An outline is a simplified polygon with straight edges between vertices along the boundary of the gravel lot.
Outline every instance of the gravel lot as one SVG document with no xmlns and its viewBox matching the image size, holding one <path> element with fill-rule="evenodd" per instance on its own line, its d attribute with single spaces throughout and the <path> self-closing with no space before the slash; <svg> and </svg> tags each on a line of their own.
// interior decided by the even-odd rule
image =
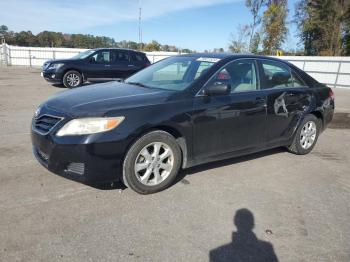
<svg viewBox="0 0 350 262">
<path fill-rule="evenodd" d="M 169 189 L 157 194 L 145 196 L 139 195 L 128 189 L 121 190 L 118 185 L 112 188 L 94 188 L 70 181 L 50 173 L 38 164 L 32 155 L 29 132 L 31 118 L 38 104 L 51 95 L 66 90 L 47 84 L 40 76 L 38 70 L 0 67 L 0 261 L 209 261 L 209 253 L 213 258 L 229 254 L 234 262 L 239 255 L 257 262 L 263 253 L 272 257 L 274 252 L 279 261 L 350 261 L 350 90 L 336 89 L 336 110 L 335 121 L 321 136 L 313 152 L 305 156 L 297 156 L 279 149 L 193 168 L 184 172 L 183 179 Z M 255 228 L 250 231 L 252 224 L 249 214 L 254 216 Z M 235 222 L 241 230 L 238 234 L 233 218 L 237 214 Z M 232 233 L 236 238 L 232 244 Z"/>
</svg>

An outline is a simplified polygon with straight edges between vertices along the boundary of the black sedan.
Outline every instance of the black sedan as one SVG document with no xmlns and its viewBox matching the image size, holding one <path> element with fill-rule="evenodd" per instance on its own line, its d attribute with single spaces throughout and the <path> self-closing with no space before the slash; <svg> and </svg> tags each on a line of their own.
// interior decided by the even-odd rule
<svg viewBox="0 0 350 262">
<path fill-rule="evenodd" d="M 44 63 L 41 74 L 49 83 L 62 84 L 68 88 L 75 88 L 87 81 L 92 82 L 102 82 L 126 78 L 138 71 L 150 65 L 150 62 L 145 53 L 133 50 L 114 48 L 102 48 L 98 49 L 92 49 L 78 54 L 70 59 L 61 59 L 51 60 Z"/>
<path fill-rule="evenodd" d="M 161 61 L 139 72 L 122 82 L 112 82 L 66 91 L 53 97 L 41 105 L 36 112 L 32 122 L 32 140 L 34 153 L 39 162 L 51 171 L 62 176 L 89 184 L 120 180 L 126 185 L 142 195 L 160 191 L 172 184 L 180 169 L 204 163 L 283 146 L 293 153 L 301 155 L 309 153 L 315 145 L 319 135 L 332 120 L 334 109 L 334 96 L 332 90 L 314 79 L 290 63 L 272 58 L 249 55 L 217 54 L 192 54 L 172 57 Z"/>
</svg>

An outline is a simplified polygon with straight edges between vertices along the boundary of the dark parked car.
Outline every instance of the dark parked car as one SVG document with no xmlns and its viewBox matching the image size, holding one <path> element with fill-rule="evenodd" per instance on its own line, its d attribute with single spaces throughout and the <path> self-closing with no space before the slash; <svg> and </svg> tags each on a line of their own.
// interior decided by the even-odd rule
<svg viewBox="0 0 350 262">
<path fill-rule="evenodd" d="M 59 84 L 64 84 L 65 87 L 72 88 L 80 86 L 86 81 L 95 82 L 99 82 L 122 79 L 126 78 L 138 71 L 150 65 L 150 62 L 144 53 L 132 50 L 124 49 L 116 49 L 110 48 L 108 49 L 96 49 L 88 50 L 77 55 L 70 59 L 53 60 L 45 62 L 42 68 L 42 75 L 48 82 Z"/>
<path fill-rule="evenodd" d="M 91 184 L 106 181 L 121 180 L 125 185 L 142 194 L 154 193 L 167 187 L 172 184 L 180 168 L 186 168 L 203 163 L 247 154 L 271 148 L 285 146 L 293 153 L 302 155 L 310 152 L 315 145 L 319 135 L 332 120 L 334 109 L 334 98 L 332 90 L 314 79 L 290 63 L 276 59 L 250 55 L 214 54 L 193 54 L 167 58 L 135 74 L 121 83 L 115 82 L 93 85 L 85 88 L 66 91 L 53 97 L 41 105 L 36 112 L 32 124 L 32 140 L 34 153 L 39 162 L 51 171 L 65 177 Z"/>
</svg>

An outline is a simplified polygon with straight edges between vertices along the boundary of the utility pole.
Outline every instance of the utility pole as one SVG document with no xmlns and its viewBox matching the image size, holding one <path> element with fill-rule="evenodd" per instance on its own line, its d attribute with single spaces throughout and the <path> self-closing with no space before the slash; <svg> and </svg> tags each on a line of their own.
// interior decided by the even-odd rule
<svg viewBox="0 0 350 262">
<path fill-rule="evenodd" d="M 139 2 L 139 42 L 141 46 L 140 47 L 142 51 L 143 49 L 142 36 L 141 21 L 142 17 L 142 13 L 141 0 Z"/>
</svg>

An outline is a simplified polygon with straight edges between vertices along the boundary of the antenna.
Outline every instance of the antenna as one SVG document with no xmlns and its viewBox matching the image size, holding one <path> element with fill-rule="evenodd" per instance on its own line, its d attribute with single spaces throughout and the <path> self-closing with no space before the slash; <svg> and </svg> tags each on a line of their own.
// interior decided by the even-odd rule
<svg viewBox="0 0 350 262">
<path fill-rule="evenodd" d="M 142 35 L 141 23 L 142 17 L 142 13 L 141 0 L 139 0 L 139 42 L 141 46 L 141 48 L 140 46 L 141 50 L 143 50 Z"/>
</svg>

